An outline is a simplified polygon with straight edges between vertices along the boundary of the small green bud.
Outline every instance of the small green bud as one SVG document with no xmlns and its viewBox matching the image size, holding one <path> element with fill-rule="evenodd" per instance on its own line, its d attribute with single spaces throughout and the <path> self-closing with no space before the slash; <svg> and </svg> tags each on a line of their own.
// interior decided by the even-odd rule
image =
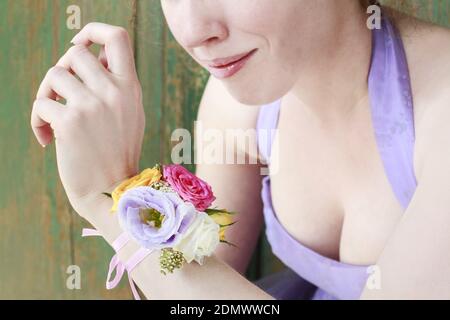
<svg viewBox="0 0 450 320">
<path fill-rule="evenodd" d="M 174 269 L 176 269 L 181 268 L 185 260 L 183 255 L 182 252 L 175 250 L 171 248 L 165 248 L 161 250 L 160 259 L 159 257 L 160 263 L 161 273 L 165 275 L 167 275 L 167 273 L 173 273 Z"/>
</svg>

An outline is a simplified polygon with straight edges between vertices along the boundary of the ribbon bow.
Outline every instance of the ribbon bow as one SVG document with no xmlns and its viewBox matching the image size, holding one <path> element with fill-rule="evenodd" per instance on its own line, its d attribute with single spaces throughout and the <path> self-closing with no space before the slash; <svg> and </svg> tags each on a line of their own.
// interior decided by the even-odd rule
<svg viewBox="0 0 450 320">
<path fill-rule="evenodd" d="M 154 250 L 151 249 L 141 248 L 125 263 L 121 261 L 118 256 L 118 251 L 122 249 L 126 245 L 130 239 L 127 233 L 123 232 L 112 244 L 112 246 L 116 253 L 111 259 L 109 266 L 108 274 L 106 282 L 106 289 L 110 290 L 116 287 L 120 282 L 126 269 L 127 273 L 129 282 L 135 300 L 141 300 L 135 285 L 132 279 L 131 274 L 132 270 L 144 259 Z M 82 230 L 82 237 L 97 236 L 102 236 L 97 230 L 93 229 L 88 229 L 86 228 Z M 114 271 L 116 271 L 115 277 L 111 281 L 111 277 Z"/>
</svg>

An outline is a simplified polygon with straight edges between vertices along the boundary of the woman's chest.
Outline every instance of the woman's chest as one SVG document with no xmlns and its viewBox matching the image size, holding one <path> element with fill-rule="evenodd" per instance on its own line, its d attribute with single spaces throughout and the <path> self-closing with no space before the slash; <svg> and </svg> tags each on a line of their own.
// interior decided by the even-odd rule
<svg viewBox="0 0 450 320">
<path fill-rule="evenodd" d="M 302 244 L 325 256 L 348 263 L 365 265 L 374 263 L 377 259 L 403 213 L 403 210 L 395 197 L 384 171 L 383 164 L 379 155 L 373 134 L 370 130 L 370 123 L 364 123 L 363 117 L 360 124 L 349 130 L 337 130 L 333 133 L 304 123 L 290 126 L 288 122 L 278 130 L 273 144 L 270 168 L 272 201 L 275 213 L 279 221 L 290 234 Z"/>
</svg>

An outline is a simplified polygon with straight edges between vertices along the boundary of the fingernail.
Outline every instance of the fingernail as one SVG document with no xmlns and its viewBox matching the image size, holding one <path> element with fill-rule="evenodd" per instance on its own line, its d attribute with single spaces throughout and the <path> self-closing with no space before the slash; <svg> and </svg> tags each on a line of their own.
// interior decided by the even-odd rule
<svg viewBox="0 0 450 320">
<path fill-rule="evenodd" d="M 69 42 L 75 45 L 78 39 L 79 33 L 78 33 L 72 38 L 73 39 Z"/>
</svg>

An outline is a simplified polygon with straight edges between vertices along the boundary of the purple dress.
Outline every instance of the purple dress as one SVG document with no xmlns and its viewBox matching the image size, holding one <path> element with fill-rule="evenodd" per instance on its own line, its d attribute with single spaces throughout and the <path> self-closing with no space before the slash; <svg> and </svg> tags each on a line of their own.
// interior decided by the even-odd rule
<svg viewBox="0 0 450 320">
<path fill-rule="evenodd" d="M 383 15 L 381 29 L 372 30 L 372 55 L 368 83 L 372 120 L 378 148 L 384 167 L 385 172 L 394 193 L 402 207 L 406 209 L 415 191 L 417 185 L 413 168 L 414 129 L 413 108 L 410 80 L 407 62 L 401 38 L 395 26 Z M 271 246 L 272 251 L 288 268 L 284 271 L 255 282 L 262 288 L 277 299 L 359 299 L 370 273 L 369 266 L 353 265 L 344 263 L 325 257 L 301 244 L 288 233 L 278 220 L 272 206 L 270 186 L 270 176 L 264 176 L 262 187 L 262 195 L 267 238 Z M 262 106 L 257 123 L 259 152 L 265 161 L 269 163 L 273 135 L 266 134 L 277 127 L 280 107 L 280 100 L 273 103 Z"/>
</svg>

